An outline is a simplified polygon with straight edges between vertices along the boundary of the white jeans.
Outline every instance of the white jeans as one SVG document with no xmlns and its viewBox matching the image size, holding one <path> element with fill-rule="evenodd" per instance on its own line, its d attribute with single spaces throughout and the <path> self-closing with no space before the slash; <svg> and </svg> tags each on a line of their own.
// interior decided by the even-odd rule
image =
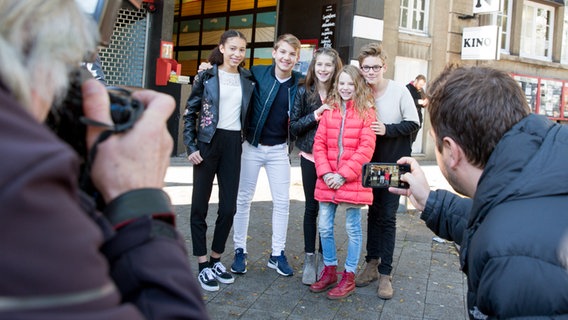
<svg viewBox="0 0 568 320">
<path fill-rule="evenodd" d="M 273 201 L 272 228 L 272 255 L 279 256 L 285 247 L 289 214 L 290 161 L 289 163 L 288 148 L 286 143 L 274 146 L 266 146 L 260 145 L 256 147 L 245 141 L 242 150 L 240 179 L 237 200 L 237 208 L 233 223 L 234 231 L 233 237 L 235 249 L 240 248 L 247 252 L 246 242 L 248 231 L 251 204 L 256 188 L 258 177 L 261 167 L 265 168 Z"/>
</svg>

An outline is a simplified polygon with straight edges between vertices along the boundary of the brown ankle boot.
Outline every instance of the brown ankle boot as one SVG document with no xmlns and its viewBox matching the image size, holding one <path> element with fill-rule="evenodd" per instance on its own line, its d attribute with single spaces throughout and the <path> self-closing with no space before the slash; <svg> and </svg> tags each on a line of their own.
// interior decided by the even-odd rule
<svg viewBox="0 0 568 320">
<path fill-rule="evenodd" d="M 336 266 L 325 266 L 321 276 L 319 280 L 310 286 L 309 290 L 315 293 L 324 291 L 333 286 L 337 283 L 337 279 Z"/>
<path fill-rule="evenodd" d="M 378 297 L 385 300 L 388 300 L 392 298 L 394 293 L 393 291 L 392 284 L 392 279 L 390 275 L 384 275 L 380 274 L 379 277 L 379 283 L 377 293 Z"/>
<path fill-rule="evenodd" d="M 343 271 L 342 278 L 338 285 L 327 293 L 327 298 L 332 300 L 345 298 L 355 292 L 355 274 L 352 272 Z"/>
<path fill-rule="evenodd" d="M 379 263 L 379 259 L 370 259 L 366 264 L 365 269 L 359 272 L 356 277 L 355 282 L 356 287 L 363 287 L 368 285 L 379 278 L 378 267 Z"/>
</svg>

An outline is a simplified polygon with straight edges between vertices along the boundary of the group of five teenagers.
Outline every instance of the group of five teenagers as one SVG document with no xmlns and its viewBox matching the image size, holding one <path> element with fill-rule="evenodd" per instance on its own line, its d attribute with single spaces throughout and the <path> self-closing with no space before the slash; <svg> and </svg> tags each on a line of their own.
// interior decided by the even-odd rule
<svg viewBox="0 0 568 320">
<path fill-rule="evenodd" d="M 321 241 L 319 241 L 319 248 L 316 254 L 318 203 L 314 197 L 314 193 L 317 177 L 313 152 L 314 139 L 318 125 L 324 111 L 330 108 L 325 102 L 330 94 L 336 78 L 342 66 L 342 62 L 336 50 L 329 48 L 319 48 L 315 53 L 307 71 L 306 77 L 303 85 L 299 86 L 290 117 L 290 131 L 296 138 L 295 145 L 299 150 L 303 189 L 305 197 L 305 207 L 303 224 L 305 257 L 302 278 L 302 282 L 307 285 L 313 284 L 323 269 L 323 261 Z"/>
<path fill-rule="evenodd" d="M 370 161 L 375 147 L 376 136 L 370 126 L 376 119 L 373 97 L 359 68 L 352 65 L 347 65 L 341 69 L 333 90 L 326 101 L 331 110 L 323 113 L 314 140 L 313 151 L 318 179 L 316 183 L 315 198 L 319 203 L 320 214 L 318 226 L 323 248 L 324 268 L 319 280 L 310 286 L 311 292 L 321 292 L 335 286 L 326 296 L 331 299 L 342 299 L 355 292 L 355 276 L 362 247 L 361 211 L 364 206 L 372 203 L 373 197 L 371 189 L 362 186 L 362 165 Z M 341 280 L 336 287 L 338 262 L 334 231 L 335 218 L 338 207 L 345 211 L 345 227 L 348 238 L 348 246 Z"/>
<path fill-rule="evenodd" d="M 225 249 L 226 242 L 232 227 L 236 206 L 241 161 L 242 139 L 246 130 L 246 116 L 255 86 L 252 75 L 249 71 L 241 67 L 245 57 L 247 39 L 240 31 L 228 30 L 221 36 L 219 44 L 211 53 L 209 58 L 212 68 L 200 72 L 195 78 L 184 116 L 184 142 L 187 148 L 188 160 L 193 164 L 193 187 L 191 211 L 191 231 L 193 255 L 198 257 L 199 273 L 198 279 L 202 288 L 209 291 L 219 290 L 219 283 L 234 283 L 234 278 L 220 261 L 221 255 Z M 207 242 L 206 238 L 207 226 L 206 217 L 215 176 L 219 187 L 219 197 L 218 214 L 215 224 L 209 261 L 207 257 Z"/>
<path fill-rule="evenodd" d="M 375 150 L 372 158 L 372 162 L 395 162 L 402 157 L 411 155 L 411 142 L 412 136 L 419 128 L 419 118 L 412 97 L 407 89 L 403 84 L 384 78 L 387 67 L 387 56 L 380 43 L 370 43 L 361 48 L 358 59 L 363 75 L 373 94 L 377 111 L 377 120 L 371 127 L 377 136 Z M 392 280 L 391 275 L 396 232 L 396 213 L 398 209 L 400 196 L 392 193 L 383 188 L 374 188 L 373 193 L 373 203 L 369 207 L 368 215 L 366 267 L 356 276 L 356 286 L 366 286 L 379 278 L 377 294 L 381 299 L 391 299 L 393 295 Z"/>
</svg>

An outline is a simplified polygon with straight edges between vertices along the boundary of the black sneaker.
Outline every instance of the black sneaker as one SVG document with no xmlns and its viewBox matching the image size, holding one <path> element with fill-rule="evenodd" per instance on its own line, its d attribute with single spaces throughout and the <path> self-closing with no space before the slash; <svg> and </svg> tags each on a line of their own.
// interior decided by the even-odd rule
<svg viewBox="0 0 568 320">
<path fill-rule="evenodd" d="M 231 274 L 227 272 L 225 267 L 221 262 L 217 262 L 211 267 L 213 274 L 219 283 L 220 282 L 224 284 L 230 284 L 234 283 L 234 278 Z"/>
<path fill-rule="evenodd" d="M 283 249 L 280 256 L 270 256 L 267 266 L 271 268 L 276 270 L 280 275 L 287 276 L 292 276 L 293 274 L 293 270 L 288 263 L 285 255 Z"/>
<path fill-rule="evenodd" d="M 198 280 L 201 286 L 204 290 L 211 291 L 218 291 L 219 289 L 219 285 L 215 277 L 211 268 L 205 268 L 199 273 L 198 278 Z"/>
<path fill-rule="evenodd" d="M 231 266 L 231 272 L 234 273 L 239 274 L 243 274 L 247 272 L 247 261 L 246 259 L 247 255 L 242 248 L 237 248 L 235 251 L 235 256 L 233 264 Z"/>
</svg>

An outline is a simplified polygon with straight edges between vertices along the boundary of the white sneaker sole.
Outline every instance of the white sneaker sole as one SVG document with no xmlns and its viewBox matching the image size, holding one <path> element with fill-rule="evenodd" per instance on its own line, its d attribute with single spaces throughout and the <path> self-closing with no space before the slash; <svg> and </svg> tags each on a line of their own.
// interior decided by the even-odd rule
<svg viewBox="0 0 568 320">
<path fill-rule="evenodd" d="M 235 279 L 234 278 L 226 279 L 221 277 L 215 276 L 216 280 L 221 283 L 226 284 L 230 284 L 234 283 Z"/>
<path fill-rule="evenodd" d="M 280 275 L 288 277 L 293 275 L 293 273 L 289 274 L 287 274 L 283 272 L 278 268 L 277 264 L 274 264 L 269 261 L 267 264 L 268 267 L 272 269 L 275 269 Z"/>
<path fill-rule="evenodd" d="M 219 291 L 219 286 L 213 287 L 214 286 L 209 286 L 205 284 L 200 281 L 199 282 L 201 286 L 204 290 L 212 292 Z"/>
</svg>

